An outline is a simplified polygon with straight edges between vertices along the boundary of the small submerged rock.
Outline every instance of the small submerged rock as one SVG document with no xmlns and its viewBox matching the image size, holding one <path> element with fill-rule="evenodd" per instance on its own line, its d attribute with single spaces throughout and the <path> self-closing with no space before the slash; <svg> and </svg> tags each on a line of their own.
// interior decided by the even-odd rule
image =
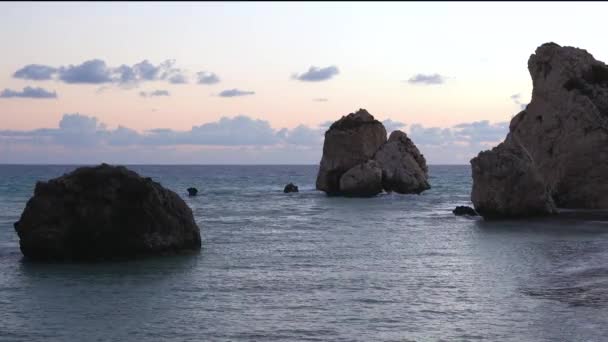
<svg viewBox="0 0 608 342">
<path fill-rule="evenodd" d="M 284 188 L 284 193 L 286 193 L 299 192 L 298 186 L 297 186 L 292 183 L 288 183 Z"/>
<path fill-rule="evenodd" d="M 193 187 L 191 187 L 187 189 L 189 196 L 197 196 L 198 192 L 198 189 Z"/>
<path fill-rule="evenodd" d="M 194 220 L 192 211 L 176 193 L 163 187 L 149 178 L 144 178 L 124 167 L 103 164 L 95 167 L 81 167 L 68 174 L 45 182 L 41 181 L 36 183 L 34 195 L 28 202 L 19 220 L 14 227 L 20 239 L 20 248 L 25 257 L 32 260 L 64 260 L 68 261 L 97 260 L 164 254 L 187 250 L 198 250 L 202 247 L 200 231 Z"/>
<path fill-rule="evenodd" d="M 469 206 L 458 206 L 452 211 L 454 215 L 459 216 L 478 216 L 478 214 L 474 209 Z"/>
</svg>

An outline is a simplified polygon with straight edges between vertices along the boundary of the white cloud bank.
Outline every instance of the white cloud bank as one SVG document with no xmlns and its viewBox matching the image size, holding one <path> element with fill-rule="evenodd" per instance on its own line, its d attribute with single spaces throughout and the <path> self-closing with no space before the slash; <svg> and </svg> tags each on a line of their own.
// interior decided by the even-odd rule
<svg viewBox="0 0 608 342">
<path fill-rule="evenodd" d="M 202 124 L 185 131 L 161 128 L 141 132 L 122 126 L 111 129 L 94 117 L 80 114 L 65 114 L 56 128 L 44 128 L 26 131 L 10 130 L 0 130 L 0 163 L 96 163 L 104 161 L 112 163 L 187 164 L 317 164 L 321 157 L 324 132 L 330 123 L 326 122 L 314 127 L 303 125 L 290 129 L 274 129 L 268 121 L 256 119 L 243 115 L 232 117 L 224 117 L 217 121 Z M 384 123 L 389 133 L 395 129 L 404 129 L 426 157 L 428 164 L 465 164 L 480 151 L 490 148 L 503 139 L 508 129 L 508 122 L 493 123 L 486 121 L 464 123 L 447 128 L 427 127 L 412 123 L 407 131 L 404 123 L 386 119 Z"/>
</svg>

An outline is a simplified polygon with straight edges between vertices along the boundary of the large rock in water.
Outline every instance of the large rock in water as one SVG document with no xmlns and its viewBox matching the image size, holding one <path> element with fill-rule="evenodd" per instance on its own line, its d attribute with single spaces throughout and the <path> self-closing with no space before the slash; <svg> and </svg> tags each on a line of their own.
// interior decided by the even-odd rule
<svg viewBox="0 0 608 342">
<path fill-rule="evenodd" d="M 46 182 L 37 182 L 35 189 L 34 196 L 28 201 L 19 221 L 14 225 L 20 239 L 21 250 L 25 257 L 35 260 L 90 260 L 133 257 L 141 255 L 162 254 L 186 250 L 199 250 L 201 246 L 200 231 L 195 222 L 191 210 L 176 193 L 163 187 L 149 178 L 142 178 L 136 173 L 123 167 L 116 167 L 103 164 L 95 167 L 81 167 L 70 173 Z"/>
<path fill-rule="evenodd" d="M 364 163 L 355 166 L 342 175 L 340 179 L 340 190 L 344 195 L 349 196 L 372 197 L 382 192 L 382 170 L 375 160 L 369 160 Z"/>
<path fill-rule="evenodd" d="M 338 195 L 367 197 L 376 195 L 384 190 L 402 193 L 419 193 L 430 188 L 428 181 L 428 171 L 424 157 L 405 133 L 398 131 L 392 132 L 388 142 L 386 138 L 386 128 L 363 108 L 356 112 L 352 113 L 335 122 L 325 134 L 322 159 L 317 179 L 317 189 L 324 191 L 330 195 Z"/>
<path fill-rule="evenodd" d="M 529 154 L 518 144 L 514 142 L 508 137 L 505 142 L 490 150 L 482 152 L 471 161 L 474 176 L 474 180 L 471 198 L 477 212 L 487 219 L 527 217 L 549 214 L 556 211 L 549 191 L 543 179 Z"/>
<path fill-rule="evenodd" d="M 404 132 L 398 130 L 392 132 L 387 143 L 381 146 L 374 157 L 382 170 L 382 180 L 383 188 L 387 191 L 393 191 L 404 194 L 409 193 L 419 193 L 430 188 L 428 181 L 428 168 L 424 157 L 413 143 Z"/>
<path fill-rule="evenodd" d="M 330 194 L 340 194 L 340 177 L 350 169 L 357 165 L 365 162 L 372 158 L 380 146 L 386 142 L 387 138 L 387 133 L 382 123 L 378 121 L 364 109 L 360 109 L 355 113 L 348 114 L 332 124 L 329 129 L 325 134 L 325 139 L 323 147 L 323 154 L 316 182 L 316 188 Z"/>
<path fill-rule="evenodd" d="M 596 60 L 585 50 L 572 47 L 562 47 L 554 43 L 545 43 L 529 58 L 528 66 L 533 82 L 532 100 L 524 109 L 511 120 L 508 137 L 503 144 L 509 149 L 517 149 L 516 143 L 526 152 L 531 162 L 528 172 L 547 188 L 548 195 L 558 208 L 608 209 L 608 66 Z M 528 189 L 507 189 L 508 193 L 504 194 L 506 207 L 491 201 L 491 191 L 484 189 L 502 183 L 503 179 L 487 177 L 493 173 L 492 168 L 503 168 L 506 173 L 519 171 L 520 164 L 513 162 L 513 158 L 499 149 L 480 153 L 479 157 L 472 159 L 474 188 L 472 195 L 472 200 L 477 210 L 483 215 L 484 210 L 498 216 L 527 216 L 531 213 L 549 214 L 555 211 L 550 205 L 532 210 L 520 210 L 529 196 Z M 495 164 L 491 165 L 482 159 L 492 158 Z"/>
</svg>

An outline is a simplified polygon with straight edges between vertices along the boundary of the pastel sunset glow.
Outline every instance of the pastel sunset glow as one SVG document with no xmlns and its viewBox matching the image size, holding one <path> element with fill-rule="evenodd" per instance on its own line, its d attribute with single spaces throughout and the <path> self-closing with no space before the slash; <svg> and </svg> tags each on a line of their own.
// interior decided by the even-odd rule
<svg viewBox="0 0 608 342">
<path fill-rule="evenodd" d="M 538 45 L 549 42 L 585 48 L 599 60 L 608 60 L 608 48 L 598 29 L 608 11 L 608 3 L 156 3 L 9 3 L 0 3 L 0 38 L 3 54 L 0 69 L 0 163 L 95 163 L 99 162 L 147 164 L 316 164 L 320 160 L 324 132 L 331 122 L 364 107 L 390 130 L 403 129 L 415 142 L 431 164 L 465 164 L 481 150 L 490 148 L 505 137 L 509 120 L 529 102 L 532 85 L 526 62 Z"/>
</svg>

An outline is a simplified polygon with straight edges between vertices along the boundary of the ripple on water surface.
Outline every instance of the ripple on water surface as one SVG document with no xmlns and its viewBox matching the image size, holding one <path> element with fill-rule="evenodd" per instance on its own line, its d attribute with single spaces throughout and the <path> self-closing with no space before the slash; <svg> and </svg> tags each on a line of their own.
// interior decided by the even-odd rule
<svg viewBox="0 0 608 342">
<path fill-rule="evenodd" d="M 181 194 L 191 208 L 202 231 L 204 248 L 199 254 L 121 262 L 82 264 L 34 264 L 22 261 L 12 223 L 17 220 L 37 180 L 57 177 L 73 166 L 0 166 L 0 325 L 0 341 L 351 341 L 499 340 L 504 341 L 602 341 L 608 333 L 608 231 L 605 223 L 574 221 L 525 221 L 494 223 L 451 215 L 455 205 L 469 205 L 470 173 L 469 166 L 430 166 L 432 189 L 420 195 L 385 194 L 372 199 L 330 198 L 314 190 L 316 166 L 135 166 L 131 167 Z M 283 186 L 291 181 L 300 187 L 300 193 L 283 194 Z M 192 185 L 200 189 L 199 197 L 186 197 L 186 189 Z"/>
</svg>

